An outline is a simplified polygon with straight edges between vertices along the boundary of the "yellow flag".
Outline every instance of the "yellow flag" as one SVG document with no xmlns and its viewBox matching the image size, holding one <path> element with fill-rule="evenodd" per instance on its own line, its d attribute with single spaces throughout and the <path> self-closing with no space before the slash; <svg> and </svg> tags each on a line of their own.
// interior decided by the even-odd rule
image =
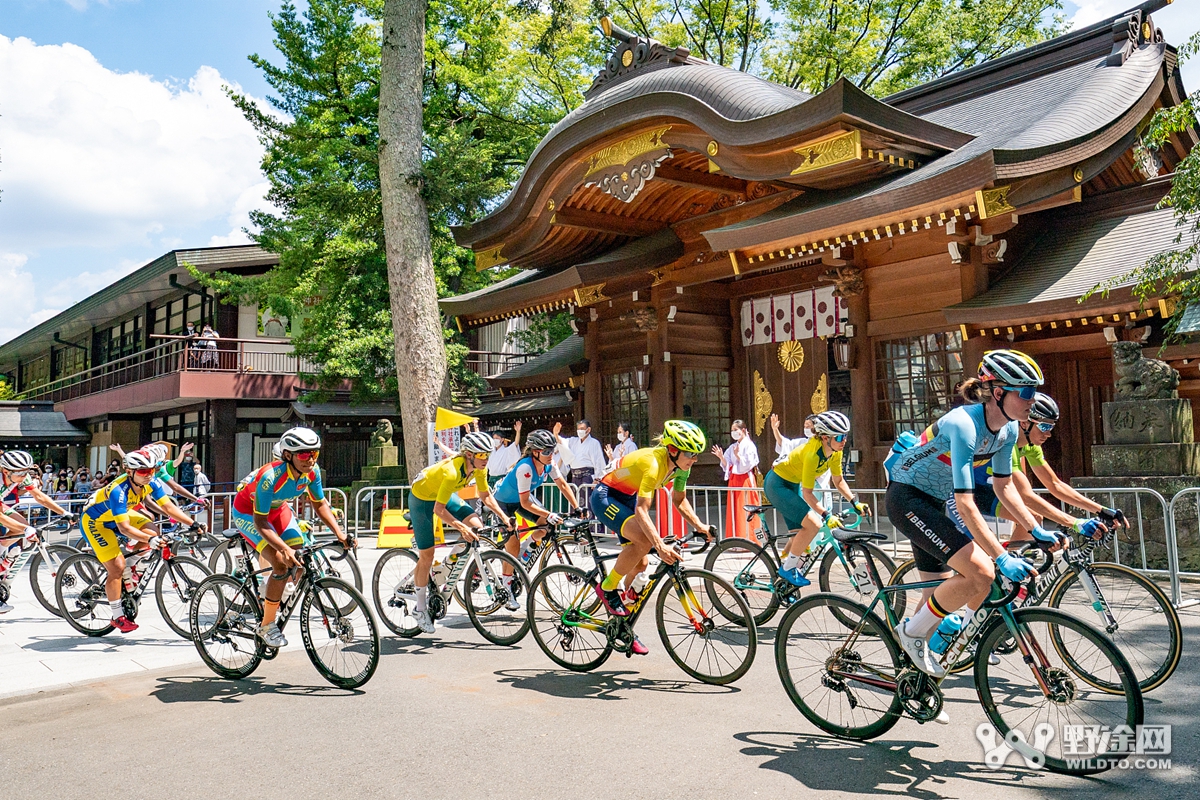
<svg viewBox="0 0 1200 800">
<path fill-rule="evenodd" d="M 453 411 L 439 407 L 436 409 L 435 430 L 440 431 L 449 429 L 476 422 L 475 418 Z"/>
</svg>

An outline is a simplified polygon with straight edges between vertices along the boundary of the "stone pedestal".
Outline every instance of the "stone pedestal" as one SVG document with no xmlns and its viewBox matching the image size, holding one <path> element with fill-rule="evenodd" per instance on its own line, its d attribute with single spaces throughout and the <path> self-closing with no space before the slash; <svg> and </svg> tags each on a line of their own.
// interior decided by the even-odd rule
<svg viewBox="0 0 1200 800">
<path fill-rule="evenodd" d="M 1185 476 L 1200 475 L 1200 443 L 1158 443 L 1154 444 L 1117 444 L 1096 445 L 1092 447 L 1093 472 L 1097 477 L 1134 476 Z"/>
<path fill-rule="evenodd" d="M 398 459 L 399 447 L 392 445 L 378 447 L 369 447 L 367 453 L 367 467 L 395 467 L 398 463 Z"/>
<path fill-rule="evenodd" d="M 1123 400 L 1104 403 L 1102 409 L 1104 440 L 1106 445 L 1149 444 L 1161 444 L 1166 443 L 1189 444 L 1194 441 L 1191 403 L 1188 399 L 1172 398 L 1165 399 Z M 1145 473 L 1150 474 L 1192 474 L 1188 471 L 1169 473 Z M 1135 473 L 1102 473 L 1107 474 L 1140 474 Z"/>
</svg>

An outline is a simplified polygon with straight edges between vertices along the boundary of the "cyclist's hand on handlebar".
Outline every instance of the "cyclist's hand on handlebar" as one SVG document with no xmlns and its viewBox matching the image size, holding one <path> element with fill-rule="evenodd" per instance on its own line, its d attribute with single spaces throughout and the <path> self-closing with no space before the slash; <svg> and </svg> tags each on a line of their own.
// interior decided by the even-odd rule
<svg viewBox="0 0 1200 800">
<path fill-rule="evenodd" d="M 1129 523 L 1124 513 L 1120 509 L 1110 508 L 1102 508 L 1099 515 L 1102 520 L 1108 528 L 1119 527 L 1129 528 Z"/>
<path fill-rule="evenodd" d="M 680 553 L 671 546 L 659 539 L 655 545 L 656 552 L 665 564 L 673 564 L 679 561 L 681 557 Z"/>
<path fill-rule="evenodd" d="M 553 512 L 551 512 L 547 515 L 546 520 L 549 525 L 557 525 L 561 524 L 563 520 L 562 516 Z"/>
<path fill-rule="evenodd" d="M 73 524 L 77 521 L 79 517 L 77 513 L 68 511 L 68 512 L 62 515 L 62 518 L 68 522 L 68 524 Z"/>
<path fill-rule="evenodd" d="M 857 500 L 853 505 L 855 512 L 864 517 L 871 517 L 871 512 L 870 507 L 865 503 Z"/>
<path fill-rule="evenodd" d="M 714 540 L 717 536 L 718 530 L 716 524 L 710 524 L 704 532 L 709 540 Z"/>
<path fill-rule="evenodd" d="M 827 513 L 822 523 L 831 531 L 843 527 L 844 523 L 840 517 Z"/>
<path fill-rule="evenodd" d="M 1098 539 L 1103 538 L 1108 531 L 1108 529 L 1100 519 L 1095 518 L 1084 520 L 1077 520 L 1073 528 L 1075 532 L 1087 538 Z"/>
<path fill-rule="evenodd" d="M 1034 539 L 1042 543 L 1057 546 L 1066 542 L 1069 538 L 1060 532 L 1056 531 L 1049 531 L 1039 525 L 1035 525 L 1030 532 Z"/>
<path fill-rule="evenodd" d="M 1020 557 L 1007 553 L 1003 553 L 996 560 L 996 566 L 1003 576 L 1012 581 L 1020 583 L 1037 576 L 1037 571 L 1034 566 Z"/>
<path fill-rule="evenodd" d="M 479 540 L 479 537 L 470 527 L 464 526 L 459 529 L 460 535 L 465 542 L 474 542 Z M 509 523 L 505 523 L 507 527 Z"/>
<path fill-rule="evenodd" d="M 299 568 L 301 565 L 296 553 L 292 548 L 285 545 L 284 549 L 275 551 L 279 554 L 284 566 L 291 568 Z"/>
</svg>

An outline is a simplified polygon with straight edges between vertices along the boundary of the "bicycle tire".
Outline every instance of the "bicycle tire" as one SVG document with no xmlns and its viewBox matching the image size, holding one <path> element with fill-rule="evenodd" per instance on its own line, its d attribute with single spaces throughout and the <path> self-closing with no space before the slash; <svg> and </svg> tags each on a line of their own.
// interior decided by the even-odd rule
<svg viewBox="0 0 1200 800">
<path fill-rule="evenodd" d="M 584 546 L 579 545 L 576 553 L 572 557 L 571 548 L 576 547 L 576 540 L 573 535 L 555 534 L 558 545 L 556 549 L 553 543 L 544 542 L 542 552 L 538 558 L 538 573 L 550 566 L 557 564 L 576 567 L 586 573 L 595 566 L 595 562 Z M 558 549 L 561 548 L 561 555 Z"/>
<path fill-rule="evenodd" d="M 367 683 L 376 671 L 380 657 L 380 642 L 378 630 L 365 598 L 348 581 L 332 577 L 320 577 L 309 583 L 300 610 L 300 625 L 302 641 L 311 661 L 320 674 L 332 684 L 344 689 L 356 689 Z M 358 671 L 343 673 L 339 665 L 348 651 L 362 654 L 366 650 Z M 320 648 L 313 628 L 314 610 L 322 622 L 328 641 Z M 341 644 L 349 648 L 338 648 L 336 656 L 331 659 L 329 649 Z M 330 610 L 337 611 L 337 619 L 331 619 Z M 349 599 L 337 598 L 338 592 Z"/>
<path fill-rule="evenodd" d="M 227 539 L 214 547 L 208 558 L 208 567 L 212 574 L 233 574 L 236 562 L 240 556 L 241 551 L 236 541 Z"/>
<path fill-rule="evenodd" d="M 500 578 L 498 585 L 490 580 L 481 579 L 478 575 L 478 564 L 473 556 L 465 571 L 464 585 L 472 588 L 465 598 L 468 616 L 473 626 L 488 641 L 498 645 L 511 646 L 520 642 L 528 632 L 530 626 L 525 600 L 529 590 L 529 579 L 517 560 L 507 553 L 499 550 L 488 550 L 479 552 L 479 557 L 488 571 L 494 576 L 503 576 L 503 566 L 507 565 L 512 571 L 511 583 Z M 520 605 L 518 609 L 510 610 L 506 604 L 511 593 Z"/>
<path fill-rule="evenodd" d="M 411 621 L 412 617 L 406 602 L 395 598 L 395 591 L 401 583 L 410 583 L 417 564 L 417 556 L 408 549 L 393 549 L 383 555 L 377 563 L 373 572 L 372 585 L 373 602 L 383 624 L 393 633 L 399 636 L 411 638 L 419 634 L 421 629 L 415 624 L 409 625 L 404 624 L 406 619 Z M 391 563 L 400 558 L 404 566 L 399 563 Z"/>
<path fill-rule="evenodd" d="M 666 581 L 659 593 L 655 608 L 656 624 L 664 648 L 679 667 L 693 678 L 712 685 L 727 685 L 743 677 L 753 664 L 757 650 L 757 632 L 752 609 L 732 583 L 711 572 L 694 568 L 684 568 L 676 578 Z M 684 607 L 684 597 L 689 605 L 701 603 L 700 597 L 708 597 L 713 605 L 713 609 L 694 608 L 689 615 Z M 678 601 L 679 610 L 671 609 L 674 618 L 675 636 L 668 630 L 667 605 Z M 732 617 L 718 608 L 733 604 L 739 606 Z M 723 671 L 706 672 L 701 669 L 702 663 Z M 703 582 L 704 592 L 697 591 L 693 582 Z"/>
<path fill-rule="evenodd" d="M 901 701 L 895 692 L 882 690 L 872 693 L 868 683 L 854 702 L 841 701 L 847 712 L 831 720 L 834 703 L 814 703 L 805 697 L 818 687 L 827 688 L 837 698 L 849 698 L 851 690 L 844 680 L 830 675 L 830 663 L 841 663 L 851 670 L 857 665 L 865 665 L 867 676 L 877 677 L 881 674 L 894 680 L 901 671 L 902 660 L 898 644 L 884 621 L 861 604 L 839 595 L 819 593 L 803 598 L 786 611 L 776 632 L 775 651 L 777 672 L 789 698 L 806 719 L 822 730 L 837 736 L 859 740 L 873 739 L 884 734 L 898 722 L 903 712 Z M 864 708 L 863 697 L 886 698 L 878 710 L 877 719 L 859 724 L 847 724 L 846 718 Z M 847 650 L 851 635 L 842 620 L 855 615 L 862 623 L 861 632 L 853 647 Z M 797 670 L 802 658 L 813 663 L 802 687 L 797 685 Z M 872 646 L 870 654 L 864 656 L 858 641 Z M 826 682 L 834 682 L 846 687 L 845 691 L 828 686 Z M 795 647 L 790 646 L 797 625 L 803 630 L 795 635 Z M 844 658 L 842 662 L 832 662 L 833 657 Z"/>
<path fill-rule="evenodd" d="M 204 563 L 196 559 L 185 556 L 175 556 L 169 560 L 165 560 L 159 565 L 155 583 L 155 595 L 157 606 L 164 620 L 173 631 L 184 638 L 191 638 L 189 622 L 191 600 L 199 584 L 207 577 L 212 574 Z M 178 600 L 178 606 L 172 606 L 168 601 Z M 167 586 L 168 576 L 171 580 L 171 586 Z"/>
<path fill-rule="evenodd" d="M 890 597 L 894 598 L 893 603 L 894 612 L 898 621 L 903 621 L 905 611 L 910 615 L 920 609 L 921 592 L 914 590 L 890 593 Z M 971 669 L 974 665 L 977 646 L 979 641 L 978 637 L 962 650 L 957 660 L 952 664 L 947 666 L 947 671 L 952 674 L 961 674 Z M 893 573 L 888 585 L 896 585 L 912 574 L 918 573 L 913 559 L 908 559 L 900 564 Z M 920 582 L 920 576 L 916 575 L 916 582 Z"/>
<path fill-rule="evenodd" d="M 1126 724 L 1131 732 L 1144 721 L 1143 698 L 1132 668 L 1125 657 L 1109 638 L 1086 622 L 1060 610 L 1035 606 L 1014 610 L 1013 617 L 1026 639 L 1035 645 L 1026 657 L 1023 646 L 1014 650 L 1002 645 L 1003 639 L 1013 637 L 1001 616 L 995 616 L 982 633 L 979 642 L 979 653 L 995 654 L 1000 663 L 993 665 L 987 656 L 976 659 L 974 677 L 979 700 L 1002 741 L 1013 727 L 1001 716 L 1000 707 L 1018 708 L 1020 716 L 1020 732 L 1030 740 L 1034 740 L 1037 727 L 1048 723 L 1054 735 L 1046 744 L 1052 752 L 1040 751 L 1046 769 L 1063 774 L 1087 775 L 1105 771 L 1121 759 L 1120 754 L 1114 757 L 1111 764 L 1087 764 L 1086 760 L 1060 757 L 1065 739 L 1061 726 L 1067 719 L 1073 724 L 1103 724 L 1109 731 Z M 1098 692 L 1104 699 L 1089 706 L 1093 714 L 1111 710 L 1103 722 L 1085 721 L 1081 716 L 1068 717 L 1067 711 L 1088 698 L 1069 677 L 1075 670 L 1050 665 L 1047 649 L 1039 644 L 1042 638 L 1061 638 L 1066 629 L 1089 644 L 1095 653 L 1095 661 L 1104 660 L 1126 699 L 1122 712 L 1111 698 L 1115 693 Z M 1022 675 L 1026 686 L 1032 681 L 1037 692 L 1028 690 L 1024 693 L 1040 699 L 1049 705 L 1043 724 L 1039 723 L 1019 696 L 996 698 L 996 692 L 1005 691 L 1015 694 L 1020 683 L 1016 675 Z M 1044 680 L 1059 693 L 1054 700 L 1046 698 L 1028 671 L 1041 657 L 1043 663 L 1038 667 Z M 990 678 L 994 672 L 997 676 L 994 689 Z"/>
<path fill-rule="evenodd" d="M 64 560 L 55 579 L 55 597 L 60 610 L 60 616 L 78 632 L 91 637 L 101 637 L 114 630 L 105 589 L 107 573 L 103 565 L 91 552 L 75 554 Z"/>
<path fill-rule="evenodd" d="M 756 625 L 765 625 L 777 612 L 780 606 L 780 600 L 774 589 L 778 576 L 774 558 L 764 547 L 748 539 L 736 538 L 727 538 L 718 543 L 705 558 L 704 569 L 723 578 L 735 586 L 751 609 Z M 736 609 L 722 609 L 722 613 L 735 613 Z M 719 603 L 719 598 L 712 597 L 713 603 Z"/>
<path fill-rule="evenodd" d="M 856 588 L 855 584 L 856 580 L 839 559 L 835 548 L 830 546 L 822 558 L 818 571 L 818 585 L 821 592 L 839 594 L 860 603 L 870 603 L 879 589 L 869 582 L 865 587 Z M 874 563 L 881 580 L 888 581 L 897 569 L 890 557 L 878 546 L 865 542 L 851 544 L 842 545 L 843 552 L 847 559 L 852 562 L 866 552 Z M 894 611 L 897 603 L 890 600 Z M 901 593 L 895 593 L 889 597 L 895 597 Z"/>
<path fill-rule="evenodd" d="M 230 679 L 242 679 L 253 673 L 264 659 L 265 644 L 257 637 L 257 629 L 262 618 L 262 611 L 257 595 L 244 583 L 226 574 L 218 573 L 205 578 L 197 588 L 189 608 L 189 635 L 203 662 L 217 675 Z M 241 657 L 236 665 L 229 663 L 235 654 Z"/>
<path fill-rule="evenodd" d="M 1177 612 L 1165 592 L 1149 579 L 1130 568 L 1115 563 L 1101 562 L 1089 566 L 1117 624 L 1116 631 L 1103 626 L 1077 573 L 1068 570 L 1052 587 L 1045 603 L 1049 607 L 1064 610 L 1090 622 L 1109 636 L 1130 662 L 1143 693 L 1159 688 L 1173 675 L 1180 662 L 1182 651 L 1182 626 Z M 1141 618 L 1150 621 L 1154 631 L 1148 636 L 1138 636 L 1129 614 L 1131 594 L 1144 591 L 1145 600 L 1139 600 L 1135 608 L 1147 609 Z M 1088 682 L 1104 691 L 1117 690 L 1101 681 Z M 1132 587 L 1120 593 L 1113 591 L 1118 580 Z M 1088 672 L 1080 675 L 1088 680 Z M 1061 608 L 1065 602 L 1069 608 Z"/>
<path fill-rule="evenodd" d="M 340 550 L 343 555 L 335 558 L 326 553 L 325 548 L 321 548 L 314 553 L 314 557 L 324 560 L 328 564 L 322 576 L 338 578 L 345 580 L 361 593 L 363 589 L 363 581 L 361 571 L 353 552 L 337 546 L 334 551 Z M 349 574 L 349 580 L 345 573 Z"/>
<path fill-rule="evenodd" d="M 29 575 L 32 592 L 42 607 L 55 616 L 61 616 L 54 593 L 54 581 L 58 570 L 65 559 L 81 551 L 68 545 L 57 544 L 55 545 L 46 545 L 46 550 L 53 558 L 57 558 L 57 563 L 47 565 L 40 551 L 31 558 L 29 564 Z"/>
<path fill-rule="evenodd" d="M 613 649 L 607 635 L 607 627 L 610 620 L 608 612 L 595 594 L 594 585 L 579 568 L 562 565 L 552 565 L 535 577 L 528 593 L 527 612 L 531 630 L 538 645 L 553 662 L 571 671 L 588 672 L 599 667 L 611 656 Z M 567 625 L 564 617 L 579 619 L 590 617 L 599 630 Z"/>
</svg>

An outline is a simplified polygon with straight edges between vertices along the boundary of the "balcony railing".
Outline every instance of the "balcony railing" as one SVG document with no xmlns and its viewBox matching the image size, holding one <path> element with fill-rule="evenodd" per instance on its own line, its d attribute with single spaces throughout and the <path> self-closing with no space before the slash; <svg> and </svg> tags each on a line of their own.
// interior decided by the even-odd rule
<svg viewBox="0 0 1200 800">
<path fill-rule="evenodd" d="M 203 339 L 155 334 L 152 338 L 162 340 L 160 344 L 139 352 L 39 386 L 20 393 L 21 399 L 61 401 L 73 399 L 180 372 L 217 372 L 250 374 L 289 375 L 302 371 L 315 373 L 315 365 L 281 348 L 291 344 L 286 340 Z"/>
<path fill-rule="evenodd" d="M 468 368 L 483 378 L 491 378 L 525 362 L 535 357 L 531 354 L 519 353 L 509 353 L 490 351 L 468 351 L 466 362 Z"/>
</svg>

